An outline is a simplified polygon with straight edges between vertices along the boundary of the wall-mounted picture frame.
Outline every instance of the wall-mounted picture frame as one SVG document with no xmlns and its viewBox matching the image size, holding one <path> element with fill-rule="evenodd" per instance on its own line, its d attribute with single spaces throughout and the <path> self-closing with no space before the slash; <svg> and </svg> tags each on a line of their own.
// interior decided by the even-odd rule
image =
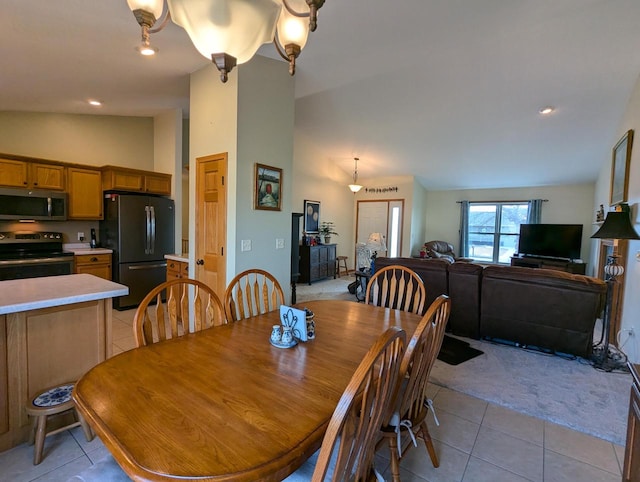
<svg viewBox="0 0 640 482">
<path fill-rule="evenodd" d="M 613 148 L 612 159 L 610 197 L 610 205 L 612 206 L 627 201 L 628 195 L 629 171 L 634 131 L 629 129 Z"/>
<path fill-rule="evenodd" d="M 264 210 L 281 211 L 282 191 L 282 177 L 283 173 L 282 169 L 262 164 L 256 163 L 255 166 L 254 209 L 259 210 Z"/>
<path fill-rule="evenodd" d="M 319 233 L 320 219 L 320 201 L 304 200 L 304 231 L 308 234 L 312 234 Z"/>
</svg>

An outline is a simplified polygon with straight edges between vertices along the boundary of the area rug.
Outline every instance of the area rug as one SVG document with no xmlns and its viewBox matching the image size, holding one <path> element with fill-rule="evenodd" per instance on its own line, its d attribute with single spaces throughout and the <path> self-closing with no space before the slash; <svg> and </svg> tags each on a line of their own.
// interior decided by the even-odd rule
<svg viewBox="0 0 640 482">
<path fill-rule="evenodd" d="M 532 352 L 519 348 L 464 338 L 473 347 L 485 353 L 463 363 L 453 366 L 437 360 L 430 374 L 430 382 L 440 386 L 446 387 L 516 411 L 568 427 L 621 445 L 625 444 L 627 416 L 632 379 L 629 373 L 608 373 L 595 370 L 583 359 L 568 360 L 560 357 Z"/>
<path fill-rule="evenodd" d="M 443 339 L 442 345 L 437 358 L 445 363 L 452 365 L 457 365 L 483 354 L 483 352 L 477 349 L 471 347 L 469 343 L 465 341 L 446 335 L 445 335 Z"/>
</svg>

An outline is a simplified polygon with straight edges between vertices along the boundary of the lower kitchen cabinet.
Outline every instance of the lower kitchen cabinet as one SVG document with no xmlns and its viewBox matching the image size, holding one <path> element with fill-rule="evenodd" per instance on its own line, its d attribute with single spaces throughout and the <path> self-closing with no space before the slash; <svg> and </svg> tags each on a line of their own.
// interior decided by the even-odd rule
<svg viewBox="0 0 640 482">
<path fill-rule="evenodd" d="M 112 254 L 84 254 L 75 256 L 75 273 L 80 274 L 80 273 L 91 274 L 107 280 L 112 280 Z"/>
<path fill-rule="evenodd" d="M 167 259 L 167 281 L 174 280 L 172 279 L 188 278 L 188 261 L 179 261 L 171 259 Z"/>
</svg>

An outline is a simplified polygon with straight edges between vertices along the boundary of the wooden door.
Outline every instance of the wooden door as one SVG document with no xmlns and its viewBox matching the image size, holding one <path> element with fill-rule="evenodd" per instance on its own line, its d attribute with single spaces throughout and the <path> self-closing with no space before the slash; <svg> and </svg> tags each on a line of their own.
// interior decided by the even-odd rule
<svg viewBox="0 0 640 482">
<path fill-rule="evenodd" d="M 195 210 L 196 224 L 195 231 L 196 257 L 195 278 L 210 286 L 222 300 L 226 286 L 226 263 L 225 258 L 226 244 L 226 189 L 225 182 L 227 167 L 227 152 L 195 159 L 197 163 L 196 180 L 196 203 Z"/>
</svg>

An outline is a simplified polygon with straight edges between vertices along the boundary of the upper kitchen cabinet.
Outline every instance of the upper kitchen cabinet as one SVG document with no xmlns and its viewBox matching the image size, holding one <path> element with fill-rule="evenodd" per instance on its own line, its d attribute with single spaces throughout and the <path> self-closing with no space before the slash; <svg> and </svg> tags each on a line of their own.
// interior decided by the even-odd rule
<svg viewBox="0 0 640 482">
<path fill-rule="evenodd" d="M 103 219 L 102 171 L 95 169 L 68 167 L 68 219 L 96 220 Z"/>
<path fill-rule="evenodd" d="M 134 192 L 142 192 L 152 194 L 166 195 L 167 196 L 171 195 L 171 175 L 167 174 L 126 168 L 113 166 L 104 166 L 102 183 L 103 191 L 116 190 Z"/>
<path fill-rule="evenodd" d="M 21 187 L 39 189 L 56 190 L 65 191 L 65 173 L 66 169 L 64 165 L 51 164 L 0 158 L 0 185 L 8 187 Z"/>
</svg>

